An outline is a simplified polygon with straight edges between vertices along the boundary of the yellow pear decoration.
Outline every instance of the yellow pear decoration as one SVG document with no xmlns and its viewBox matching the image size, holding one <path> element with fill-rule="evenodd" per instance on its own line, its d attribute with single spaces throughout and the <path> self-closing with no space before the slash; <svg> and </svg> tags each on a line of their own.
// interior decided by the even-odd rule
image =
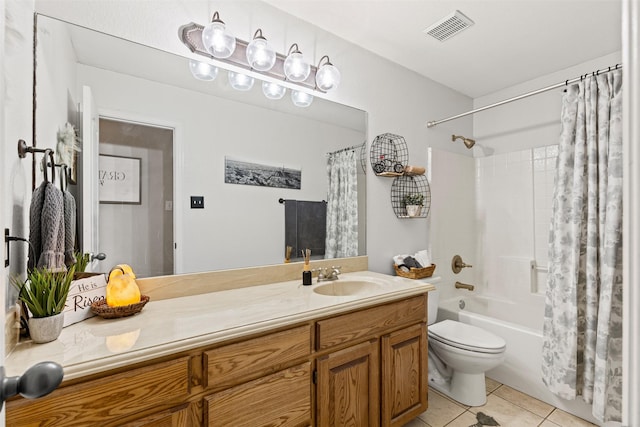
<svg viewBox="0 0 640 427">
<path fill-rule="evenodd" d="M 126 264 L 119 264 L 110 271 L 106 291 L 106 302 L 109 307 L 123 306 L 138 303 L 141 299 L 140 291 L 135 280 L 135 275 L 131 267 Z"/>
</svg>

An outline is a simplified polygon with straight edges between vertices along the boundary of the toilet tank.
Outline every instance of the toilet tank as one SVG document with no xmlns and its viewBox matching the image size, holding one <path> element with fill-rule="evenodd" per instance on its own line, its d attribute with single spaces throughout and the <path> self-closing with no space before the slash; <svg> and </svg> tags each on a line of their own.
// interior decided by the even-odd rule
<svg viewBox="0 0 640 427">
<path fill-rule="evenodd" d="M 438 310 L 439 292 L 437 289 L 432 291 L 428 292 L 428 320 L 427 324 L 430 325 L 436 322 L 437 314 Z"/>
</svg>

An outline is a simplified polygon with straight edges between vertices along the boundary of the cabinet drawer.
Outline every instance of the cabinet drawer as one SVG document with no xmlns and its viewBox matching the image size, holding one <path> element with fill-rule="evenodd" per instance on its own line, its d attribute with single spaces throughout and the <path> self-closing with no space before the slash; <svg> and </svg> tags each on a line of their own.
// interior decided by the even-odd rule
<svg viewBox="0 0 640 427">
<path fill-rule="evenodd" d="M 321 350 L 346 343 L 350 341 L 373 337 L 398 327 L 426 321 L 426 294 L 412 298 L 335 317 L 317 322 L 317 350 Z"/>
<path fill-rule="evenodd" d="M 119 424 L 118 420 L 161 404 L 187 398 L 189 391 L 189 357 L 183 357 L 169 362 L 155 364 L 76 385 L 61 388 L 38 400 L 20 399 L 8 402 L 6 422 L 8 426 L 38 425 L 43 426 L 89 425 L 99 425 L 103 426 Z"/>
<path fill-rule="evenodd" d="M 232 388 L 205 397 L 206 425 L 222 427 L 230 426 L 239 427 L 272 426 L 291 427 L 311 424 L 311 364 L 308 362 Z"/>
<path fill-rule="evenodd" d="M 236 384 L 240 381 L 255 378 L 282 368 L 292 361 L 308 356 L 311 352 L 311 325 L 302 326 L 224 346 L 205 352 L 205 365 L 207 369 L 208 387 L 222 387 Z"/>
</svg>

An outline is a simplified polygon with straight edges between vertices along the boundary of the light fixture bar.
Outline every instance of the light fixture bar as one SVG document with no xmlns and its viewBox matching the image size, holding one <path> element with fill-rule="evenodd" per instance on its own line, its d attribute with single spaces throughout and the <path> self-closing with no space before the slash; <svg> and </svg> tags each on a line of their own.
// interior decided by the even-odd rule
<svg viewBox="0 0 640 427">
<path fill-rule="evenodd" d="M 192 52 L 217 61 L 224 62 L 261 74 L 280 80 L 324 93 L 324 91 L 316 87 L 315 77 L 317 71 L 317 67 L 312 65 L 310 74 L 306 80 L 297 83 L 287 79 L 284 72 L 284 63 L 286 56 L 277 52 L 275 65 L 269 71 L 259 71 L 254 69 L 248 64 L 246 56 L 246 49 L 249 43 L 236 37 L 236 49 L 230 57 L 222 59 L 213 57 L 204 47 L 202 40 L 202 32 L 204 26 L 192 22 L 179 28 L 179 38 Z"/>
</svg>

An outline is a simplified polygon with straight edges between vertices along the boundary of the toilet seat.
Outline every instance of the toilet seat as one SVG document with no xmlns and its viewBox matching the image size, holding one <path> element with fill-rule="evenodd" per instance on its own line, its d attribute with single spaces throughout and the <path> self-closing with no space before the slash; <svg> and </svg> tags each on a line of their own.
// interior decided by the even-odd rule
<svg viewBox="0 0 640 427">
<path fill-rule="evenodd" d="M 506 343 L 502 338 L 475 326 L 447 319 L 428 326 L 428 333 L 429 337 L 442 343 L 448 345 L 465 350 L 483 353 L 497 354 L 505 351 Z"/>
</svg>

